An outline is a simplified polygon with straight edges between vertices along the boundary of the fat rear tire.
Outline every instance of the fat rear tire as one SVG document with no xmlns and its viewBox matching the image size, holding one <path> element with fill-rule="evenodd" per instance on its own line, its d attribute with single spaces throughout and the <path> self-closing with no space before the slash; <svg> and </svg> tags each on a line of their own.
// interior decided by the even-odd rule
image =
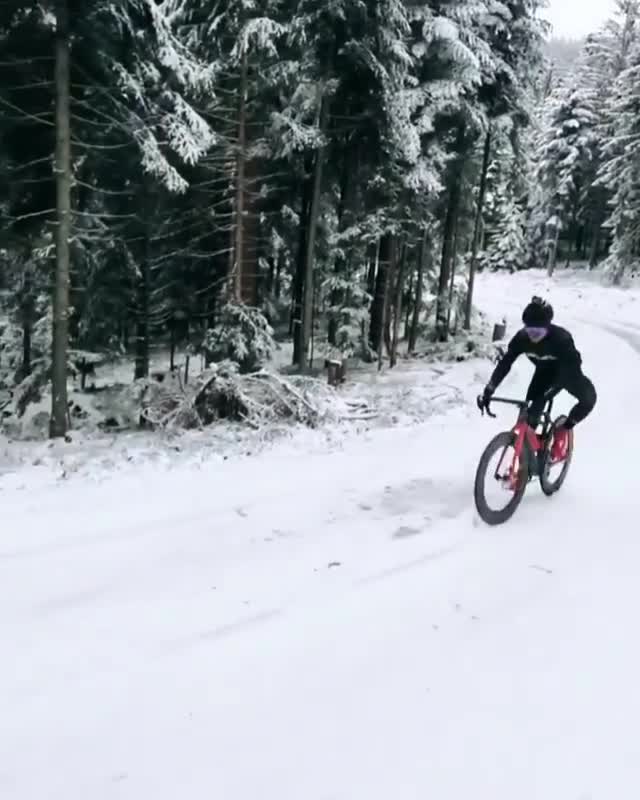
<svg viewBox="0 0 640 800">
<path fill-rule="evenodd" d="M 549 476 L 551 465 L 551 448 L 552 436 L 549 436 L 545 445 L 540 472 L 540 484 L 542 491 L 546 496 L 550 497 L 557 493 L 561 488 L 565 481 L 572 461 L 574 445 L 574 433 L 572 428 L 569 432 L 569 442 L 567 456 L 560 473 L 554 482 L 550 480 Z M 554 428 L 563 423 L 567 417 L 559 417 L 554 423 Z"/>
</svg>

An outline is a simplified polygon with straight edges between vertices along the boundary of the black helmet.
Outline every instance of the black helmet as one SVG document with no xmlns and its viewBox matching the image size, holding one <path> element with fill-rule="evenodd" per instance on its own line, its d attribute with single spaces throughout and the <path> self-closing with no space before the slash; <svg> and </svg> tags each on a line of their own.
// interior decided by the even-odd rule
<svg viewBox="0 0 640 800">
<path fill-rule="evenodd" d="M 540 297 L 534 296 L 529 304 L 525 308 L 522 315 L 522 320 L 525 326 L 534 327 L 545 327 L 549 325 L 553 318 L 553 310 L 552 306 Z"/>
</svg>

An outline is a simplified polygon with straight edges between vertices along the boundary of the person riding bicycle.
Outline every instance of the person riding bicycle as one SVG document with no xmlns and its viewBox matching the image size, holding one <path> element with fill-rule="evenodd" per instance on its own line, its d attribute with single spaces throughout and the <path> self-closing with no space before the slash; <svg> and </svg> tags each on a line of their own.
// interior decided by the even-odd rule
<svg viewBox="0 0 640 800">
<path fill-rule="evenodd" d="M 589 415 L 596 404 L 597 396 L 593 383 L 582 372 L 582 359 L 570 333 L 562 327 L 553 324 L 553 307 L 541 298 L 534 296 L 522 314 L 523 328 L 512 338 L 504 355 L 498 363 L 483 393 L 481 401 L 487 407 L 495 391 L 507 375 L 518 356 L 525 354 L 536 367 L 525 398 L 529 404 L 528 416 L 529 425 L 536 426 L 544 408 L 546 393 L 550 390 L 565 390 L 578 401 L 571 410 L 567 418 L 555 431 L 552 455 L 553 459 L 564 459 L 568 444 L 568 432 Z"/>
</svg>

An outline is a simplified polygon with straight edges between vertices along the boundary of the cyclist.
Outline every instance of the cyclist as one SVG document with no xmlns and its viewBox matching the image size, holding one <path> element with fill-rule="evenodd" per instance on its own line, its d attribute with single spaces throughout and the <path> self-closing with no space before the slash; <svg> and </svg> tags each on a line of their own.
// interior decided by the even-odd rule
<svg viewBox="0 0 640 800">
<path fill-rule="evenodd" d="M 481 397 L 482 404 L 486 407 L 497 388 L 507 375 L 518 356 L 525 354 L 536 367 L 525 398 L 529 402 L 528 421 L 533 427 L 537 425 L 545 404 L 545 394 L 551 389 L 566 390 L 578 401 L 571 410 L 567 418 L 554 433 L 554 441 L 551 454 L 553 459 L 561 460 L 566 456 L 568 441 L 568 431 L 584 419 L 594 408 L 597 398 L 593 382 L 582 373 L 582 360 L 570 333 L 562 327 L 552 324 L 553 312 L 552 306 L 539 297 L 534 297 L 525 308 L 522 317 L 524 327 L 511 339 L 506 352 L 497 365 Z"/>
</svg>

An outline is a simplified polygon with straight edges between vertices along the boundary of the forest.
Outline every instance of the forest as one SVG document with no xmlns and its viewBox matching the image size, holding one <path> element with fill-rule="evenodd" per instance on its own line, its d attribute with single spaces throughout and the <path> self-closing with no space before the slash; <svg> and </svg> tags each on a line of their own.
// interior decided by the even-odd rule
<svg viewBox="0 0 640 800">
<path fill-rule="evenodd" d="M 0 3 L 0 237 L 0 388 L 7 392 L 6 418 L 22 417 L 30 403 L 47 398 L 50 437 L 64 437 L 73 425 L 71 392 L 76 383 L 84 389 L 99 365 L 129 358 L 130 381 L 142 397 L 154 381 L 150 362 L 155 348 L 167 349 L 171 374 L 181 353 L 180 383 L 196 382 L 189 409 L 200 421 L 237 412 L 238 397 L 224 390 L 243 375 L 305 405 L 294 383 L 262 373 L 279 341 L 292 343 L 289 375 L 309 374 L 318 358 L 340 363 L 347 358 L 393 366 L 424 342 L 443 343 L 474 328 L 473 281 L 480 270 L 557 269 L 575 261 L 586 269 L 601 268 L 604 281 L 621 286 L 638 266 L 640 219 L 640 0 L 618 0 L 613 18 L 579 45 L 550 46 L 542 0 L 331 0 L 13 0 Z"/>
</svg>

